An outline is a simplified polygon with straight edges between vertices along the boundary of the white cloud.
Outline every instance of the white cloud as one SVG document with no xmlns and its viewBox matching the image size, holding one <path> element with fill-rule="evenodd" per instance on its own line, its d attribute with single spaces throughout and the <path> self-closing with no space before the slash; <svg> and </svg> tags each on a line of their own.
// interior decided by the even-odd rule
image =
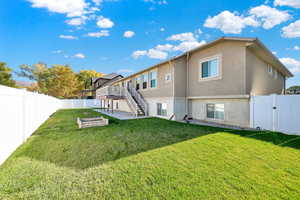
<svg viewBox="0 0 300 200">
<path fill-rule="evenodd" d="M 52 12 L 58 13 L 65 14 L 69 17 L 81 16 L 85 13 L 85 9 L 89 6 L 88 5 L 85 1 L 86 0 L 27 0 L 32 3 L 32 7 L 37 8 L 45 8 Z"/>
<path fill-rule="evenodd" d="M 292 48 L 292 49 L 296 51 L 300 50 L 300 47 L 296 45 Z"/>
<path fill-rule="evenodd" d="M 159 29 L 161 30 L 159 31 L 164 32 L 165 30 L 165 28 L 163 27 Z"/>
<path fill-rule="evenodd" d="M 200 28 L 196 30 L 196 33 L 200 35 L 200 34 L 204 33 L 203 32 Z"/>
<path fill-rule="evenodd" d="M 108 30 L 102 30 L 98 32 L 91 32 L 86 35 L 89 37 L 94 37 L 98 38 L 103 37 L 108 37 L 110 34 Z"/>
<path fill-rule="evenodd" d="M 287 66 L 292 73 L 296 73 L 300 72 L 300 61 L 297 60 L 292 58 L 286 57 L 284 58 L 280 58 L 280 60 L 283 64 Z"/>
<path fill-rule="evenodd" d="M 61 50 L 56 50 L 51 52 L 54 54 L 60 54 L 64 52 Z"/>
<path fill-rule="evenodd" d="M 113 22 L 108 18 L 106 18 L 102 16 L 100 16 L 98 21 L 97 22 L 97 26 L 101 28 L 112 28 L 114 26 L 114 22 Z"/>
<path fill-rule="evenodd" d="M 148 51 L 142 50 L 138 50 L 132 53 L 132 57 L 135 59 L 137 59 L 143 56 L 148 56 L 149 58 L 158 59 L 166 59 L 168 57 L 168 53 L 166 53 L 166 52 L 155 49 L 149 49 Z"/>
<path fill-rule="evenodd" d="M 213 17 L 208 17 L 205 22 L 204 26 L 208 28 L 214 28 L 219 29 L 223 32 L 227 34 L 228 33 L 238 34 L 241 33 L 242 29 L 248 26 L 259 27 L 260 23 L 250 16 L 251 17 L 245 17 L 237 15 L 236 14 L 226 10 L 217 15 Z"/>
<path fill-rule="evenodd" d="M 104 0 L 92 0 L 98 7 L 103 1 Z"/>
<path fill-rule="evenodd" d="M 74 40 L 78 39 L 78 37 L 70 35 L 59 35 L 59 38 L 63 39 Z"/>
<path fill-rule="evenodd" d="M 68 25 L 75 26 L 79 26 L 85 24 L 85 23 L 87 19 L 85 16 L 80 17 L 74 18 L 73 18 L 69 20 L 66 20 L 66 22 Z"/>
<path fill-rule="evenodd" d="M 193 33 L 189 32 L 185 32 L 187 33 L 184 33 L 172 35 L 171 36 L 167 38 L 167 40 L 172 41 L 196 41 L 196 39 Z"/>
<path fill-rule="evenodd" d="M 272 51 L 273 54 L 276 55 L 277 55 L 277 52 L 276 51 Z"/>
<path fill-rule="evenodd" d="M 295 38 L 300 37 L 300 20 L 299 20 L 295 22 L 290 24 L 289 25 L 282 28 L 282 36 L 288 38 Z"/>
<path fill-rule="evenodd" d="M 125 31 L 123 35 L 124 37 L 129 38 L 133 37 L 135 34 L 135 32 L 131 31 Z"/>
<path fill-rule="evenodd" d="M 260 19 L 263 23 L 262 25 L 264 29 L 270 29 L 277 25 L 282 23 L 290 19 L 291 17 L 288 13 L 287 11 L 281 11 L 275 8 L 271 8 L 271 7 L 264 5 L 260 5 L 262 6 L 253 7 L 255 8 L 250 9 L 249 13 Z"/>
<path fill-rule="evenodd" d="M 204 40 L 200 42 L 196 41 L 186 41 L 181 43 L 177 46 L 174 47 L 174 51 L 180 51 L 185 52 L 198 47 L 202 45 L 206 44 L 206 40 L 205 42 Z"/>
<path fill-rule="evenodd" d="M 85 55 L 81 53 L 78 53 L 73 56 L 75 58 L 84 59 L 85 57 Z"/>
<path fill-rule="evenodd" d="M 154 4 L 165 5 L 169 3 L 165 0 L 144 0 L 144 2 L 149 2 Z"/>
<path fill-rule="evenodd" d="M 300 1 L 298 0 L 275 0 L 274 3 L 275 6 L 289 6 L 295 8 L 300 8 Z"/>
<path fill-rule="evenodd" d="M 162 60 L 167 58 L 168 57 L 168 53 L 155 49 L 150 49 L 147 54 L 149 58 L 157 59 L 161 59 Z"/>
<path fill-rule="evenodd" d="M 137 58 L 147 55 L 147 51 L 141 50 L 136 50 L 138 51 L 134 51 L 132 54 L 132 57 L 135 59 L 139 59 Z"/>
<path fill-rule="evenodd" d="M 133 70 L 129 69 L 121 69 L 116 72 L 119 74 L 129 74 L 135 72 Z"/>
<path fill-rule="evenodd" d="M 173 51 L 174 46 L 170 44 L 167 44 L 163 45 L 158 45 L 154 48 L 161 51 Z"/>
</svg>

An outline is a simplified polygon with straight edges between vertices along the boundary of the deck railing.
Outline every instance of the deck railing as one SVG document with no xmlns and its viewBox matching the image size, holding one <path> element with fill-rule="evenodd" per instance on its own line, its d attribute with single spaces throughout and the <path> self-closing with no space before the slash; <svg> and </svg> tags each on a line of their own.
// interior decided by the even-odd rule
<svg viewBox="0 0 300 200">
<path fill-rule="evenodd" d="M 116 86 L 106 86 L 104 87 L 103 87 L 97 90 L 96 93 L 97 96 L 120 96 L 120 97 L 124 96 L 124 89 L 122 87 Z"/>
</svg>

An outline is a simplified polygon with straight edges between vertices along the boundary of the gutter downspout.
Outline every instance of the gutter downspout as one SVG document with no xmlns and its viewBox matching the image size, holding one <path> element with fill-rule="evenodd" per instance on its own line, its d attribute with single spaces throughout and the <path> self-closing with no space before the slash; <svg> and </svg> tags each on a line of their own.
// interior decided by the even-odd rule
<svg viewBox="0 0 300 200">
<path fill-rule="evenodd" d="M 286 95 L 286 77 L 284 75 L 284 83 L 283 94 Z"/>
<path fill-rule="evenodd" d="M 174 116 L 176 121 L 175 106 L 175 67 L 170 59 L 169 64 L 169 65 L 172 69 L 172 73 L 170 74 L 172 74 L 171 78 L 172 82 L 173 98 L 173 114 L 169 120 L 173 120 L 172 119 Z"/>
<path fill-rule="evenodd" d="M 187 69 L 186 82 L 186 98 L 185 96 L 186 102 L 186 114 L 188 117 L 189 113 L 188 106 L 188 101 L 187 96 L 188 98 L 189 83 L 189 61 L 190 53 L 188 52 L 186 56 L 187 56 L 186 65 Z"/>
</svg>

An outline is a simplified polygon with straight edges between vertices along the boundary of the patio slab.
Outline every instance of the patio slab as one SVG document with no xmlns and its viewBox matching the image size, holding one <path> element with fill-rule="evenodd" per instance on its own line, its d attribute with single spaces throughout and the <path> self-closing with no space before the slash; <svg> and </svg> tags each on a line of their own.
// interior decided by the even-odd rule
<svg viewBox="0 0 300 200">
<path fill-rule="evenodd" d="M 94 109 L 94 111 L 104 114 L 108 116 L 116 118 L 120 120 L 124 120 L 137 119 L 149 118 L 149 116 L 136 116 L 133 114 L 128 112 L 120 111 L 113 111 L 113 112 L 102 109 Z"/>
</svg>

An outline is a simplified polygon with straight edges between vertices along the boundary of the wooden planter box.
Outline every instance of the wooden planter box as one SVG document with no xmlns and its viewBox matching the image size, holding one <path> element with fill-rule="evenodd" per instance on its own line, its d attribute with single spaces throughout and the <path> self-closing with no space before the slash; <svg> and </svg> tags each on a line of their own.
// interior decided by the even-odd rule
<svg viewBox="0 0 300 200">
<path fill-rule="evenodd" d="M 94 118 L 77 118 L 77 121 L 79 128 L 85 128 L 92 127 L 105 126 L 109 124 L 109 120 L 102 117 L 98 117 Z"/>
</svg>

